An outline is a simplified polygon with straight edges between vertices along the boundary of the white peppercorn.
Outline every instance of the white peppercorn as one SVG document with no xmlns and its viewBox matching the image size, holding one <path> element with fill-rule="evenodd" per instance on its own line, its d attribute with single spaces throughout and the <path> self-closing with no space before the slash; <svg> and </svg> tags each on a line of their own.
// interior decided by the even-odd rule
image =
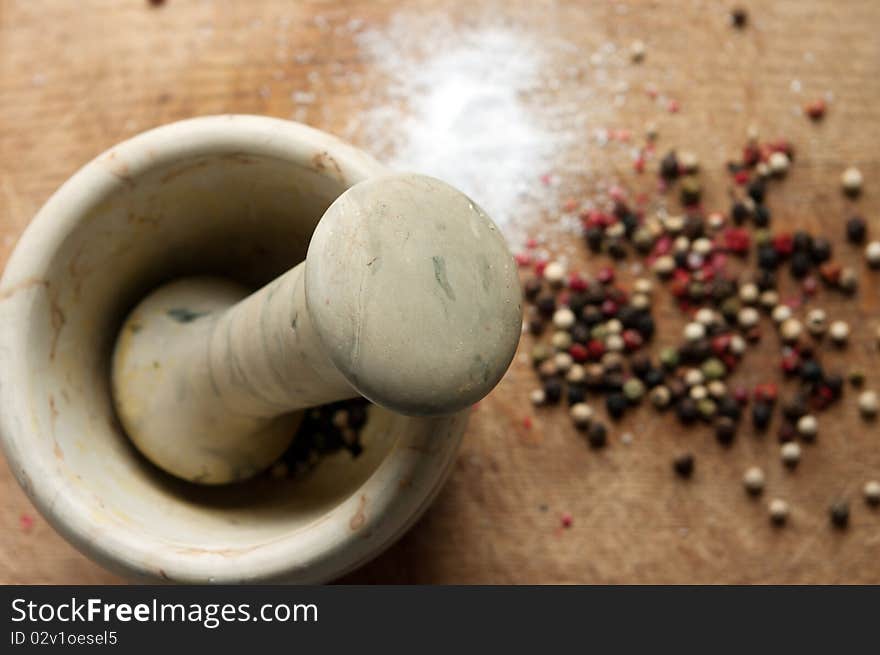
<svg viewBox="0 0 880 655">
<path fill-rule="evenodd" d="M 819 308 L 811 310 L 807 315 L 806 320 L 807 329 L 811 335 L 818 337 L 824 335 L 827 328 L 827 316 L 825 311 Z"/>
<path fill-rule="evenodd" d="M 620 334 L 609 334 L 605 340 L 605 346 L 608 352 L 620 353 L 625 349 L 625 342 Z"/>
<path fill-rule="evenodd" d="M 697 322 L 691 322 L 686 325 L 683 331 L 683 335 L 686 340 L 692 342 L 697 341 L 704 338 L 706 333 L 704 324 Z"/>
<path fill-rule="evenodd" d="M 874 506 L 880 505 L 880 481 L 876 480 L 870 480 L 865 485 L 863 489 L 864 496 L 867 503 Z"/>
<path fill-rule="evenodd" d="M 790 511 L 788 503 L 781 499 L 777 498 L 770 501 L 768 508 L 769 514 L 772 522 L 777 525 L 781 525 L 786 522 Z"/>
<path fill-rule="evenodd" d="M 744 307 L 738 312 L 737 321 L 742 328 L 751 328 L 758 324 L 760 317 L 758 311 L 752 307 Z"/>
<path fill-rule="evenodd" d="M 653 271 L 659 276 L 666 277 L 672 274 L 676 267 L 675 259 L 669 255 L 663 255 L 656 259 L 652 267 Z"/>
<path fill-rule="evenodd" d="M 746 470 L 743 477 L 743 484 L 747 492 L 753 495 L 758 495 L 763 492 L 765 481 L 765 476 L 763 471 L 759 467 L 753 466 Z"/>
<path fill-rule="evenodd" d="M 859 395 L 858 402 L 859 411 L 864 418 L 871 419 L 876 417 L 880 408 L 880 400 L 878 400 L 878 394 L 872 390 L 866 390 Z"/>
<path fill-rule="evenodd" d="M 567 372 L 571 367 L 573 363 L 573 358 L 568 352 L 559 352 L 554 357 L 553 361 L 558 372 L 563 373 Z"/>
<path fill-rule="evenodd" d="M 740 301 L 746 304 L 750 304 L 754 303 L 758 300 L 760 293 L 758 286 L 753 283 L 748 283 L 743 285 L 739 289 L 739 297 Z"/>
<path fill-rule="evenodd" d="M 880 268 L 880 241 L 872 241 L 866 246 L 865 253 L 866 263 L 872 268 Z"/>
<path fill-rule="evenodd" d="M 697 311 L 694 317 L 696 322 L 707 327 L 712 325 L 718 321 L 718 316 L 712 309 L 703 307 Z"/>
<path fill-rule="evenodd" d="M 588 427 L 592 420 L 594 415 L 594 413 L 591 407 L 585 403 L 576 403 L 570 407 L 570 416 L 574 424 L 579 428 L 583 428 Z"/>
<path fill-rule="evenodd" d="M 574 363 L 569 369 L 566 374 L 566 381 L 572 384 L 578 384 L 583 382 L 586 377 L 586 369 L 580 364 Z"/>
<path fill-rule="evenodd" d="M 768 289 L 761 293 L 759 299 L 759 304 L 766 309 L 772 310 L 779 306 L 780 300 L 778 292 L 772 289 Z M 783 305 L 786 309 L 790 309 L 788 307 Z"/>
<path fill-rule="evenodd" d="M 772 308 L 771 317 L 776 324 L 781 324 L 792 317 L 792 312 L 790 307 L 783 304 L 779 304 Z"/>
<path fill-rule="evenodd" d="M 566 330 L 570 328 L 574 325 L 576 318 L 572 310 L 566 307 L 564 307 L 557 310 L 553 315 L 553 323 L 555 327 L 561 330 Z"/>
<path fill-rule="evenodd" d="M 841 176 L 841 184 L 844 192 L 850 195 L 856 195 L 861 191 L 863 183 L 863 177 L 861 171 L 855 167 L 848 167 L 843 172 Z"/>
<path fill-rule="evenodd" d="M 799 320 L 793 318 L 789 318 L 782 323 L 780 327 L 780 334 L 782 339 L 786 342 L 791 343 L 797 341 L 800 337 L 802 333 L 802 325 Z"/>
<path fill-rule="evenodd" d="M 813 440 L 818 432 L 818 422 L 815 416 L 808 414 L 801 417 L 798 421 L 796 425 L 797 432 L 805 438 L 809 440 Z"/>
<path fill-rule="evenodd" d="M 801 447 L 797 442 L 791 441 L 782 445 L 781 450 L 781 458 L 784 464 L 789 467 L 792 468 L 799 463 L 801 456 Z"/>
<path fill-rule="evenodd" d="M 545 392 L 542 388 L 538 388 L 531 391 L 530 396 L 530 400 L 533 405 L 538 406 L 545 404 L 546 400 Z"/>
<path fill-rule="evenodd" d="M 776 151 L 771 154 L 767 162 L 771 172 L 776 175 L 783 175 L 788 171 L 789 165 L 789 158 L 784 152 Z"/>
<path fill-rule="evenodd" d="M 665 385 L 659 385 L 650 391 L 650 399 L 652 403 L 656 408 L 661 409 L 668 407 L 671 401 L 671 392 Z"/>
<path fill-rule="evenodd" d="M 545 280 L 552 286 L 559 287 L 565 282 L 566 269 L 561 263 L 553 261 L 555 262 L 549 262 L 544 269 L 543 275 Z"/>
<path fill-rule="evenodd" d="M 744 354 L 747 348 L 747 344 L 744 338 L 737 334 L 733 335 L 730 341 L 729 348 L 733 354 L 738 356 Z"/>
<path fill-rule="evenodd" d="M 845 344 L 848 341 L 850 333 L 850 328 L 848 324 L 840 319 L 831 323 L 829 327 L 829 333 L 831 338 L 836 344 L 841 345 Z"/>
</svg>

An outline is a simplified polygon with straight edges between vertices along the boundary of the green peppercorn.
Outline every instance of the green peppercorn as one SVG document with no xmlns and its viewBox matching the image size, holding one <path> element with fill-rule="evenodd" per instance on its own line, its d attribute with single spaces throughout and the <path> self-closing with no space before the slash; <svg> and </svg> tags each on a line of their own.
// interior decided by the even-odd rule
<svg viewBox="0 0 880 655">
<path fill-rule="evenodd" d="M 541 343 L 543 344 L 536 344 L 532 350 L 532 354 L 531 354 L 533 365 L 538 366 L 553 355 L 552 350 L 548 345 Z"/>
<path fill-rule="evenodd" d="M 714 357 L 704 361 L 701 366 L 701 370 L 706 380 L 717 380 L 723 378 L 727 373 L 726 367 L 722 361 Z"/>
<path fill-rule="evenodd" d="M 631 404 L 636 404 L 640 402 L 645 393 L 645 385 L 639 378 L 633 377 L 626 381 L 623 386 L 623 394 Z"/>
<path fill-rule="evenodd" d="M 676 368 L 679 364 L 679 354 L 677 349 L 673 347 L 665 347 L 660 351 L 659 357 L 661 364 L 666 368 L 671 370 Z"/>
</svg>

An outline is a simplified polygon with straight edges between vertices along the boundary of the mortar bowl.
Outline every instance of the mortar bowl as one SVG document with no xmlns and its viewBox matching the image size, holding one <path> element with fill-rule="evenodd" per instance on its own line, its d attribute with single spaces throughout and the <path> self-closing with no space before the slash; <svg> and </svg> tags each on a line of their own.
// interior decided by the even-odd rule
<svg viewBox="0 0 880 655">
<path fill-rule="evenodd" d="M 355 459 L 345 451 L 325 458 L 307 478 L 279 480 L 266 476 L 227 486 L 203 487 L 179 481 L 153 467 L 132 447 L 114 412 L 109 378 L 112 348 L 124 317 L 149 291 L 180 276 L 201 274 L 222 275 L 256 289 L 304 259 L 312 232 L 326 208 L 349 186 L 387 170 L 367 155 L 329 135 L 292 122 L 263 117 L 237 115 L 196 118 L 153 129 L 111 148 L 76 173 L 50 198 L 23 234 L 0 281 L 0 436 L 13 475 L 46 519 L 84 554 L 132 580 L 189 583 L 326 582 L 372 558 L 403 533 L 427 507 L 449 473 L 466 424 L 467 412 L 439 418 L 412 418 L 372 406 L 362 437 L 364 452 Z"/>
</svg>

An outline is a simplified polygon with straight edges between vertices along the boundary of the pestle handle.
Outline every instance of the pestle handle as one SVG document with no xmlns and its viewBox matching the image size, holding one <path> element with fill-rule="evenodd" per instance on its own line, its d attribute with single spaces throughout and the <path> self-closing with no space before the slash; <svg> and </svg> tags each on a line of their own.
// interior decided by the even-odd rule
<svg viewBox="0 0 880 655">
<path fill-rule="evenodd" d="M 461 411 L 487 394 L 503 376 L 515 352 L 521 325 L 520 291 L 514 263 L 496 227 L 480 208 L 457 190 L 433 178 L 406 174 L 372 178 L 347 190 L 327 209 L 311 240 L 306 260 L 250 296 L 239 286 L 224 280 L 197 278 L 175 281 L 150 295 L 127 318 L 114 352 L 113 387 L 117 410 L 124 427 L 138 448 L 158 466 L 184 479 L 208 484 L 247 478 L 273 462 L 288 445 L 299 419 L 293 411 L 361 394 L 389 410 L 410 415 L 440 415 Z"/>
</svg>

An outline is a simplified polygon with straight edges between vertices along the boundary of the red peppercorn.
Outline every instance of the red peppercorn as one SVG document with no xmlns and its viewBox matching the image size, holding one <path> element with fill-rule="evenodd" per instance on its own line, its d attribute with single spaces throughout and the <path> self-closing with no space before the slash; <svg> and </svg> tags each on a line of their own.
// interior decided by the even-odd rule
<svg viewBox="0 0 880 655">
<path fill-rule="evenodd" d="M 537 260 L 534 265 L 534 270 L 535 274 L 539 277 L 543 277 L 544 271 L 549 261 L 541 259 L 543 260 Z"/>
<path fill-rule="evenodd" d="M 614 316 L 618 313 L 618 304 L 610 299 L 606 299 L 601 306 L 601 310 L 604 315 L 609 317 Z"/>
<path fill-rule="evenodd" d="M 748 170 L 743 169 L 738 171 L 734 175 L 734 182 L 738 185 L 742 186 L 748 183 L 750 178 L 750 174 Z"/>
<path fill-rule="evenodd" d="M 827 108 L 827 106 L 824 100 L 820 98 L 806 104 L 804 110 L 806 115 L 811 119 L 815 121 L 821 120 L 824 116 Z"/>
<path fill-rule="evenodd" d="M 597 274 L 597 279 L 603 284 L 608 284 L 614 281 L 615 275 L 615 270 L 611 267 L 602 267 Z"/>
<path fill-rule="evenodd" d="M 523 420 L 523 427 L 527 429 L 531 429 L 533 426 L 533 422 L 531 417 L 530 416 L 526 416 Z"/>
<path fill-rule="evenodd" d="M 680 105 L 678 101 L 674 99 L 670 99 L 667 104 L 667 110 L 671 113 L 677 113 L 680 109 Z"/>
<path fill-rule="evenodd" d="M 568 283 L 568 287 L 571 291 L 575 292 L 579 292 L 584 291 L 587 287 L 587 281 L 578 273 L 572 273 L 569 277 Z"/>
<path fill-rule="evenodd" d="M 800 357 L 796 352 L 792 352 L 783 356 L 780 364 L 782 371 L 786 374 L 792 374 L 799 370 L 800 364 Z"/>
<path fill-rule="evenodd" d="M 793 440 L 795 436 L 795 429 L 792 424 L 787 422 L 783 422 L 779 427 L 778 434 L 778 439 L 780 443 L 785 443 L 789 442 Z"/>
<path fill-rule="evenodd" d="M 606 349 L 604 344 L 602 341 L 595 339 L 588 341 L 587 348 L 590 359 L 597 360 L 601 358 L 605 353 Z"/>
<path fill-rule="evenodd" d="M 802 289 L 805 294 L 809 296 L 813 295 L 817 292 L 818 288 L 818 284 L 816 278 L 811 275 L 803 280 L 802 285 Z"/>
<path fill-rule="evenodd" d="M 733 394 L 735 399 L 740 405 L 744 405 L 748 404 L 749 394 L 747 388 L 740 386 L 735 389 Z"/>
<path fill-rule="evenodd" d="M 645 158 L 643 154 L 639 154 L 639 156 L 634 160 L 633 167 L 636 173 L 640 174 L 644 172 L 646 163 Z"/>
<path fill-rule="evenodd" d="M 732 253 L 740 255 L 748 253 L 751 243 L 751 239 L 749 231 L 744 228 L 727 228 L 721 235 L 720 241 L 723 248 Z"/>
<path fill-rule="evenodd" d="M 533 249 L 537 247 L 538 243 L 536 239 L 531 237 L 527 239 L 526 244 L 526 248 L 531 249 Z"/>
<path fill-rule="evenodd" d="M 774 383 L 763 383 L 756 385 L 753 394 L 756 401 L 773 403 L 778 399 L 778 386 Z"/>
<path fill-rule="evenodd" d="M 718 356 L 726 353 L 730 345 L 732 339 L 731 335 L 723 334 L 713 338 L 711 343 L 713 352 Z"/>
<path fill-rule="evenodd" d="M 589 353 L 587 349 L 584 345 L 579 343 L 574 343 L 569 349 L 569 354 L 575 362 L 582 363 L 586 361 L 589 357 Z"/>
<path fill-rule="evenodd" d="M 563 528 L 570 528 L 573 523 L 573 518 L 570 514 L 566 513 L 561 516 L 561 524 Z"/>
<path fill-rule="evenodd" d="M 732 370 L 736 367 L 739 362 L 738 358 L 734 354 L 730 353 L 726 353 L 720 358 L 723 363 L 728 370 Z"/>
<path fill-rule="evenodd" d="M 755 145 L 747 145 L 743 151 L 743 164 L 748 167 L 753 167 L 759 162 L 761 155 L 760 148 Z"/>
<path fill-rule="evenodd" d="M 839 264 L 832 262 L 827 262 L 823 264 L 819 268 L 820 275 L 825 282 L 832 285 L 836 285 L 840 280 L 842 269 Z"/>
<path fill-rule="evenodd" d="M 523 267 L 527 266 L 531 263 L 532 259 L 530 253 L 526 252 L 518 252 L 514 257 L 516 262 L 519 267 Z"/>
<path fill-rule="evenodd" d="M 622 337 L 626 349 L 631 351 L 640 349 L 644 342 L 640 333 L 635 330 L 628 329 L 623 332 Z"/>
<path fill-rule="evenodd" d="M 777 254 L 784 256 L 790 256 L 794 250 L 794 243 L 793 236 L 789 233 L 782 233 L 774 236 L 772 242 L 773 247 Z"/>
</svg>

